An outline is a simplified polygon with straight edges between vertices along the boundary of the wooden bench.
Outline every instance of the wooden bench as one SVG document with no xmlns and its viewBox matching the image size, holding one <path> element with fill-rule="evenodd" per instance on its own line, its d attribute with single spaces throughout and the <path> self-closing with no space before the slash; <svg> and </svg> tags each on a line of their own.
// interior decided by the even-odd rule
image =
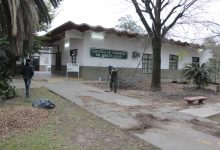
<svg viewBox="0 0 220 150">
<path fill-rule="evenodd" d="M 189 105 L 193 104 L 194 101 L 198 101 L 198 104 L 203 104 L 203 101 L 207 99 L 209 97 L 199 96 L 195 96 L 191 97 L 187 97 L 183 99 L 186 100 L 188 104 L 191 104 Z"/>
</svg>

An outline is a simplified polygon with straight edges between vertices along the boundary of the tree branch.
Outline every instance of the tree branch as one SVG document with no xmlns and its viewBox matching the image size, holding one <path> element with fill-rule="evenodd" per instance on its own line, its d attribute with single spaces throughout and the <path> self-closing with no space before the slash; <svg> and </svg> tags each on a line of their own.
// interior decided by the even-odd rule
<svg viewBox="0 0 220 150">
<path fill-rule="evenodd" d="M 167 1 L 163 6 L 162 4 L 161 11 L 167 6 L 170 5 L 173 0 L 171 0 Z M 162 3 L 163 4 L 165 0 L 163 0 Z"/>
<path fill-rule="evenodd" d="M 141 1 L 145 4 L 145 8 L 146 10 L 144 12 L 148 13 L 150 17 L 154 24 L 155 24 L 155 18 L 153 14 L 151 6 L 152 6 L 154 10 L 155 8 L 155 7 L 151 0 L 149 1 L 143 0 Z"/>
<path fill-rule="evenodd" d="M 175 25 L 179 18 L 181 18 L 186 11 L 198 0 L 194 0 L 187 4 L 186 5 L 187 0 L 185 0 L 184 3 L 180 4 L 181 2 L 180 0 L 180 2 L 177 6 L 172 9 L 170 13 L 167 17 L 163 22 L 162 25 L 166 24 L 165 23 L 170 17 L 176 9 L 182 6 L 184 6 L 181 12 L 178 14 L 177 15 L 172 22 L 168 26 L 163 28 L 162 35 L 162 36 L 166 36 L 164 35 Z"/>
<path fill-rule="evenodd" d="M 137 12 L 139 16 L 147 31 L 150 37 L 154 36 L 153 35 L 153 33 L 149 25 L 145 19 L 145 18 L 142 13 L 141 9 L 140 9 L 138 4 L 137 1 L 138 0 L 132 0 L 133 5 L 134 4 L 136 11 Z"/>
<path fill-rule="evenodd" d="M 171 16 L 175 11 L 176 9 L 182 6 L 182 4 L 181 6 L 179 2 L 178 5 L 177 5 L 174 7 L 172 9 L 162 23 L 162 27 L 164 25 Z"/>
</svg>

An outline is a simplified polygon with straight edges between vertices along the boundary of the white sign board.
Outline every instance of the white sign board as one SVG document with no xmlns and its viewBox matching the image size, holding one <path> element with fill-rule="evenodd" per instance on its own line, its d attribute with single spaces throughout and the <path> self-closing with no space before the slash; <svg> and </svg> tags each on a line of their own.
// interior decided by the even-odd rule
<svg viewBox="0 0 220 150">
<path fill-rule="evenodd" d="M 77 63 L 67 63 L 66 77 L 68 77 L 68 72 L 77 72 L 78 74 L 78 79 L 79 77 L 79 64 Z"/>
</svg>

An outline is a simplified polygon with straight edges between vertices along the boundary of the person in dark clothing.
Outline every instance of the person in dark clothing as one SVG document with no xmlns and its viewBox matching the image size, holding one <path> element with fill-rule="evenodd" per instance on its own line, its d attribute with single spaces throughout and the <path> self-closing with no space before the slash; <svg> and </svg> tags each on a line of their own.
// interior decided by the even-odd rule
<svg viewBox="0 0 220 150">
<path fill-rule="evenodd" d="M 34 70 L 32 64 L 31 66 L 31 61 L 30 59 L 26 59 L 26 62 L 22 69 L 22 73 L 25 85 L 25 98 L 28 98 L 29 96 L 29 90 L 31 82 L 31 80 L 34 74 Z"/>
<path fill-rule="evenodd" d="M 108 67 L 110 81 L 109 86 L 110 86 L 110 90 L 113 91 L 114 89 L 115 94 L 117 92 L 117 88 L 118 76 L 118 70 L 115 68 L 111 66 Z"/>
</svg>

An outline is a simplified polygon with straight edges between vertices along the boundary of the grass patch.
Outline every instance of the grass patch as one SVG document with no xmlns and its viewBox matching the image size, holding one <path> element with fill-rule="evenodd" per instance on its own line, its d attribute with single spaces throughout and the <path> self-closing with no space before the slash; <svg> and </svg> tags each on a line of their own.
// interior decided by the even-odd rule
<svg viewBox="0 0 220 150">
<path fill-rule="evenodd" d="M 9 150 L 13 150 L 17 149 L 22 150 L 63 150 L 61 149 L 70 150 L 104 150 L 120 149 L 133 150 L 154 150 L 158 148 L 135 137 L 111 124 L 101 119 L 79 107 L 73 103 L 57 95 L 50 92 L 45 88 L 41 88 L 37 89 L 31 89 L 31 99 L 23 99 L 23 90 L 17 90 L 18 95 L 16 98 L 9 100 L 0 102 L 0 109 L 9 107 L 20 106 L 30 108 L 33 100 L 41 98 L 50 100 L 57 105 L 54 110 L 47 110 L 51 112 L 48 120 L 32 130 L 16 133 L 11 133 L 9 137 L 0 142 L 0 149 Z"/>
</svg>

